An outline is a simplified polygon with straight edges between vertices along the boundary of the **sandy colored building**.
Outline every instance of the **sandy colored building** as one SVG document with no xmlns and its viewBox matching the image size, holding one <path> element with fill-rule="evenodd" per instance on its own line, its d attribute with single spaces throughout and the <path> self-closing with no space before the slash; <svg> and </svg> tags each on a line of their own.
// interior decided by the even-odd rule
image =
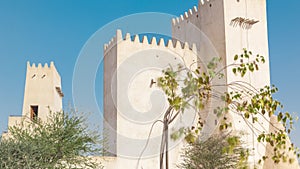
<svg viewBox="0 0 300 169">
<path fill-rule="evenodd" d="M 104 128 L 108 134 L 108 150 L 111 154 L 110 162 L 106 164 L 106 168 L 131 168 L 142 169 L 159 168 L 159 161 L 160 137 L 147 139 L 152 124 L 158 119 L 162 119 L 161 114 L 157 114 L 158 110 L 166 110 L 164 97 L 154 92 L 159 89 L 153 84 L 153 80 L 160 76 L 160 69 L 166 68 L 168 64 L 174 66 L 180 63 L 184 65 L 192 65 L 191 68 L 204 65 L 214 57 L 218 56 L 222 58 L 222 67 L 234 64 L 234 55 L 241 53 L 244 48 L 265 57 L 265 64 L 259 64 L 259 71 L 252 73 L 247 73 L 243 78 L 235 75 L 230 68 L 224 71 L 225 80 L 211 82 L 215 84 L 232 84 L 238 81 L 258 89 L 270 84 L 270 76 L 269 57 L 266 0 L 200 0 L 198 6 L 190 9 L 182 15 L 170 21 L 172 26 L 172 39 L 167 41 L 154 38 L 150 39 L 146 36 L 132 35 L 128 33 L 123 33 L 119 29 L 109 43 L 104 45 Z M 258 122 L 254 124 L 244 119 L 243 115 L 234 112 L 230 112 L 231 119 L 233 124 L 232 131 L 243 134 L 241 138 L 245 145 L 251 151 L 248 161 L 250 168 L 295 168 L 299 168 L 298 163 L 275 165 L 271 159 L 258 165 L 258 161 L 266 154 L 270 155 L 267 144 L 257 141 L 257 136 L 263 132 L 274 131 L 270 125 L 270 118 L 266 116 L 258 118 Z M 175 168 L 181 159 L 180 154 L 183 144 L 169 140 L 170 168 Z M 217 117 L 208 112 L 204 112 L 206 119 L 206 123 L 203 129 L 202 133 L 213 133 L 218 125 Z M 192 124 L 180 122 L 189 122 L 192 116 L 177 122 L 169 128 L 177 128 L 183 125 L 188 126 Z M 152 129 L 152 135 L 161 136 L 162 126 Z M 229 87 L 217 89 L 222 92 L 230 92 L 234 90 Z M 216 100 L 211 100 L 210 105 L 216 106 L 223 104 Z M 142 69 L 153 66 L 158 69 Z M 156 98 L 150 101 L 151 96 Z M 147 141 L 146 149 L 144 146 Z"/>
<path fill-rule="evenodd" d="M 62 110 L 62 101 L 63 95 L 61 87 L 61 78 L 55 67 L 54 63 L 52 61 L 49 66 L 47 63 L 43 66 L 40 63 L 36 66 L 33 62 L 32 66 L 28 61 L 27 64 L 26 79 L 25 86 L 23 103 L 22 116 L 10 116 L 8 120 L 8 127 L 21 124 L 23 122 L 27 122 L 38 119 L 45 121 L 50 111 L 56 112 Z M 6 137 L 10 133 L 4 133 L 2 137 Z"/>
<path fill-rule="evenodd" d="M 214 81 L 215 84 L 222 82 L 228 84 L 238 81 L 249 83 L 257 89 L 270 84 L 269 52 L 268 43 L 267 21 L 266 0 L 211 0 L 209 1 L 199 1 L 199 5 L 189 10 L 183 15 L 170 21 L 172 28 L 172 39 L 168 40 L 152 38 L 148 40 L 147 36 L 141 37 L 137 35 L 124 34 L 120 30 L 116 30 L 116 34 L 109 43 L 104 45 L 104 117 L 103 121 L 104 131 L 107 135 L 108 143 L 106 151 L 108 152 L 106 157 L 95 157 L 95 160 L 101 160 L 106 169 L 152 169 L 159 168 L 159 159 L 162 125 L 151 127 L 155 121 L 162 119 L 163 115 L 161 111 L 167 109 L 167 103 L 165 97 L 158 90 L 155 79 L 161 75 L 161 70 L 170 65 L 174 66 L 178 64 L 190 65 L 192 69 L 205 64 L 215 56 L 221 57 L 223 66 L 234 64 L 233 56 L 241 52 L 243 48 L 249 49 L 264 56 L 266 60 L 265 64 L 260 65 L 260 70 L 250 74 L 246 74 L 244 78 L 237 77 L 230 69 L 224 71 L 225 79 L 221 81 Z M 23 119 L 33 120 L 37 118 L 45 120 L 49 111 L 60 111 L 62 107 L 62 100 L 63 96 L 60 76 L 52 61 L 50 65 L 38 66 L 28 64 L 27 69 L 23 109 L 22 116 L 18 117 L 13 116 L 9 117 L 8 126 L 18 125 Z M 299 169 L 298 163 L 276 165 L 270 160 L 258 166 L 258 161 L 265 155 L 270 153 L 268 146 L 257 141 L 258 131 L 253 132 L 241 115 L 230 111 L 234 131 L 246 133 L 242 136 L 246 148 L 253 150 L 248 161 L 250 168 L 268 169 L 273 168 L 282 168 Z M 173 141 L 169 138 L 169 161 L 171 169 L 175 168 L 181 159 L 181 152 L 184 144 L 182 140 Z M 203 133 L 213 133 L 218 126 L 217 117 L 208 111 L 205 112 L 206 123 L 203 129 Z M 189 126 L 194 124 L 196 114 L 191 113 L 182 117 L 171 125 L 170 129 L 176 130 L 183 126 Z M 268 121 L 274 121 L 273 117 L 270 119 L 266 116 L 260 118 L 254 126 L 261 132 L 275 131 Z M 211 100 L 210 104 L 216 106 L 222 104 L 215 100 Z M 218 90 L 229 92 L 233 89 L 226 87 Z M 154 136 L 148 139 L 150 130 Z M 146 67 L 153 67 L 153 69 L 142 69 Z M 153 98 L 153 102 L 149 102 L 149 98 Z"/>
</svg>

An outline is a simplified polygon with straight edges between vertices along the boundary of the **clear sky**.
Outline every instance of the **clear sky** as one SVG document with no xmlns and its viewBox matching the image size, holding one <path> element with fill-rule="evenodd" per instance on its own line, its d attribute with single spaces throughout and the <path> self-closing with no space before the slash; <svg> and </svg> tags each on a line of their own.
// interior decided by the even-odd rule
<svg viewBox="0 0 300 169">
<path fill-rule="evenodd" d="M 0 86 L 0 133 L 7 129 L 7 120 L 9 115 L 20 115 L 22 107 L 25 78 L 26 62 L 43 63 L 54 61 L 56 66 L 62 77 L 63 90 L 65 94 L 64 105 L 66 108 L 72 101 L 72 79 L 75 63 L 80 51 L 85 43 L 93 33 L 106 24 L 120 17 L 141 12 L 161 12 L 179 16 L 178 15 L 182 14 L 188 9 L 197 4 L 197 0 L 176 1 L 174 0 L 112 0 L 90 1 L 68 0 L 64 1 L 58 0 L 45 1 L 31 0 L 26 1 L 8 0 L 0 0 L 0 75 L 1 79 Z M 300 59 L 299 54 L 300 40 L 300 25 L 299 21 L 300 13 L 299 9 L 300 1 L 296 0 L 292 0 L 287 2 L 279 1 L 268 1 L 268 20 L 271 74 L 271 79 L 272 83 L 278 86 L 280 91 L 275 97 L 283 102 L 287 111 L 292 112 L 300 112 L 299 106 L 300 102 L 299 96 L 300 92 L 299 86 L 300 82 L 300 70 L 297 70 Z M 292 135 L 293 141 L 300 147 L 300 125 L 296 124 L 296 130 Z"/>
</svg>

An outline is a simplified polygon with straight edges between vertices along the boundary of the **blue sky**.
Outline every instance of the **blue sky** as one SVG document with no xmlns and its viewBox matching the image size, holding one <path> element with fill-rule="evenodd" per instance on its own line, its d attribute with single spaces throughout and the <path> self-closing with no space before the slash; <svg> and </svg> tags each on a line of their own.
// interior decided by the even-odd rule
<svg viewBox="0 0 300 169">
<path fill-rule="evenodd" d="M 38 1 L 31 0 L 27 1 L 5 0 L 0 0 L 0 62 L 1 60 L 0 73 L 1 80 L 0 87 L 0 133 L 7 128 L 7 120 L 9 115 L 20 115 L 22 107 L 25 78 L 26 62 L 43 63 L 54 61 L 56 66 L 62 77 L 63 90 L 65 94 L 64 105 L 66 108 L 72 101 L 72 79 L 75 63 L 80 51 L 85 43 L 93 33 L 106 24 L 120 17 L 135 13 L 144 12 L 161 12 L 176 15 L 182 14 L 188 9 L 197 4 L 197 0 L 180 1 L 168 0 L 153 0 L 149 1 L 143 0 L 111 0 L 91 1 L 65 0 Z M 300 102 L 299 96 L 300 92 L 299 86 L 300 82 L 300 70 L 297 69 L 300 62 L 299 52 L 300 42 L 299 43 L 300 36 L 299 32 L 300 28 L 299 18 L 300 14 L 298 7 L 300 6 L 300 1 L 293 0 L 288 2 L 276 1 L 268 1 L 268 18 L 269 40 L 271 67 L 271 82 L 279 87 L 279 92 L 275 97 L 283 102 L 287 111 L 292 112 L 300 112 L 299 106 Z M 292 138 L 300 147 L 300 125 L 296 124 L 296 131 L 292 134 Z"/>
</svg>

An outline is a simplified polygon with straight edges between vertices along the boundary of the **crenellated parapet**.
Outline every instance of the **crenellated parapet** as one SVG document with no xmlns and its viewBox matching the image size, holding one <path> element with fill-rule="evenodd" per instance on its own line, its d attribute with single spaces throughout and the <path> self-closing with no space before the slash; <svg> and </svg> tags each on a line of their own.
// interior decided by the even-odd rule
<svg viewBox="0 0 300 169">
<path fill-rule="evenodd" d="M 203 8 L 209 4 L 208 2 L 210 2 L 213 0 L 199 0 L 198 7 L 198 8 L 195 6 L 187 11 L 183 14 L 178 17 L 172 19 L 172 26 L 180 25 L 183 22 L 187 22 L 191 20 L 193 20 L 199 17 L 199 13 L 200 11 L 199 9 Z M 211 6 L 211 5 L 212 4 L 208 5 Z"/>
<path fill-rule="evenodd" d="M 117 35 L 115 36 L 106 44 L 104 44 L 104 52 L 105 54 L 107 50 L 108 51 L 114 46 L 117 44 Z"/>
<path fill-rule="evenodd" d="M 180 17 L 174 18 L 172 20 L 172 26 L 175 26 L 185 21 L 188 21 L 190 18 L 197 17 L 198 13 L 197 7 L 195 6 L 191 9 L 190 9 L 182 15 L 178 16 Z"/>
<path fill-rule="evenodd" d="M 152 37 L 149 41 L 147 36 L 146 35 L 142 36 L 138 35 L 131 35 L 130 33 L 126 33 L 124 37 L 121 30 L 117 30 L 116 36 L 113 37 L 109 42 L 109 43 L 104 45 L 104 55 L 111 50 L 113 46 L 118 45 L 122 45 L 122 44 L 130 46 L 135 46 L 139 49 L 155 48 L 164 50 L 164 49 L 173 51 L 177 53 L 181 53 L 185 51 L 188 51 L 197 55 L 197 48 L 195 44 L 190 44 L 187 42 L 182 42 L 178 40 L 174 39 L 170 39 L 166 41 L 162 38 L 158 39 L 156 37 Z"/>
<path fill-rule="evenodd" d="M 37 65 L 34 63 L 31 64 L 28 60 L 27 65 L 27 72 L 32 75 L 29 76 L 34 77 L 38 74 L 42 74 L 40 75 L 43 80 L 46 76 L 49 76 L 49 74 L 53 74 L 58 81 L 60 81 L 60 76 L 54 64 L 55 63 L 51 61 L 49 66 L 48 63 L 46 63 L 43 65 L 40 63 L 37 64 Z"/>
<path fill-rule="evenodd" d="M 55 69 L 54 62 L 53 63 L 51 60 L 50 65 L 49 67 L 47 62 L 46 64 L 45 62 L 44 66 L 40 63 L 38 63 L 37 67 L 35 63 L 32 63 L 32 66 L 28 60 L 27 64 L 27 68 L 32 69 L 37 69 L 41 70 L 46 69 Z"/>
<path fill-rule="evenodd" d="M 205 5 L 205 3 L 211 1 L 209 0 L 199 0 L 199 5 Z"/>
</svg>

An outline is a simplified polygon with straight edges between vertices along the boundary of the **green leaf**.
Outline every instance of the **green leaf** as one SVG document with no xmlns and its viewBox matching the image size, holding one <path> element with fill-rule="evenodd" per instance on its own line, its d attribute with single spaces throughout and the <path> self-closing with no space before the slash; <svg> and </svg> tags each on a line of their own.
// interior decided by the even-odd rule
<svg viewBox="0 0 300 169">
<path fill-rule="evenodd" d="M 237 71 L 237 70 L 238 69 L 234 68 L 232 70 L 235 75 Z"/>
<path fill-rule="evenodd" d="M 244 115 L 247 120 L 250 116 L 249 112 L 245 112 Z"/>
<path fill-rule="evenodd" d="M 237 60 L 239 56 L 237 55 L 234 56 L 234 61 L 236 61 Z"/>
</svg>

